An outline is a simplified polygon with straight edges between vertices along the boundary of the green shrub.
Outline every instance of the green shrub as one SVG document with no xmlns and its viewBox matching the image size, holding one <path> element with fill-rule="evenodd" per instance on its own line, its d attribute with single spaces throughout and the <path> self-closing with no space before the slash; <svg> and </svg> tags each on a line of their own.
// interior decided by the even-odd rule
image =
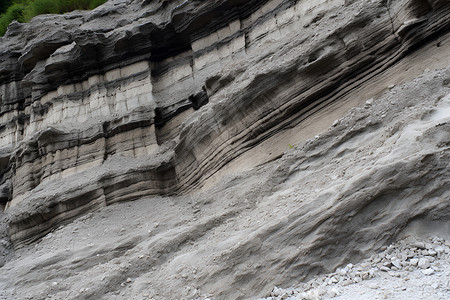
<svg viewBox="0 0 450 300">
<path fill-rule="evenodd" d="M 31 3 L 31 9 L 33 16 L 44 14 L 58 14 L 59 12 L 59 6 L 58 1 L 52 0 L 36 0 Z"/>
<path fill-rule="evenodd" d="M 0 14 L 4 14 L 7 10 L 12 4 L 12 0 L 0 0 Z"/>
<path fill-rule="evenodd" d="M 88 9 L 91 10 L 105 3 L 108 0 L 91 0 L 91 1 L 90 5 Z"/>
<path fill-rule="evenodd" d="M 6 33 L 7 27 L 13 20 L 17 20 L 19 22 L 28 22 L 35 16 L 43 14 L 60 14 L 76 10 L 90 10 L 106 2 L 108 0 L 0 0 L 0 9 L 7 7 L 4 11 L 0 10 L 1 15 L 0 16 L 0 36 L 2 36 Z"/>
<path fill-rule="evenodd" d="M 26 8 L 26 5 L 22 4 L 13 4 L 13 5 L 9 7 L 5 13 L 0 16 L 0 36 L 3 36 L 6 32 L 8 25 L 14 20 L 16 20 L 20 22 L 24 22 L 25 21 L 24 16 L 24 12 Z"/>
</svg>

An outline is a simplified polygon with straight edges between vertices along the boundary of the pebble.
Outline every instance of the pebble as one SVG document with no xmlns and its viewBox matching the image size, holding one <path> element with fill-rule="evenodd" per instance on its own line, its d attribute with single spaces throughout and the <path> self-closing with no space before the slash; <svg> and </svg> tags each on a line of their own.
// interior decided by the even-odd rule
<svg viewBox="0 0 450 300">
<path fill-rule="evenodd" d="M 342 286 L 347 286 L 353 283 L 353 282 L 349 280 L 345 280 L 342 282 Z"/>
<path fill-rule="evenodd" d="M 332 283 L 337 283 L 338 281 L 335 277 L 331 277 L 329 280 L 329 281 L 332 285 Z"/>
<path fill-rule="evenodd" d="M 423 274 L 428 276 L 433 274 L 435 271 L 433 269 L 429 268 L 428 269 L 422 270 L 422 272 Z"/>
<path fill-rule="evenodd" d="M 402 268 L 400 260 L 396 259 L 398 260 L 393 260 L 392 263 L 396 268 L 400 269 Z"/>
<path fill-rule="evenodd" d="M 400 273 L 391 271 L 392 272 L 388 272 L 389 275 L 393 277 L 401 277 L 401 274 Z"/>
<path fill-rule="evenodd" d="M 337 288 L 334 287 L 332 288 L 331 289 L 327 291 L 327 296 L 331 298 L 333 298 L 337 296 L 338 294 L 339 296 L 339 292 Z"/>
<path fill-rule="evenodd" d="M 412 245 L 418 249 L 425 249 L 425 243 L 421 242 L 417 242 Z"/>
<path fill-rule="evenodd" d="M 430 261 L 426 258 L 420 258 L 418 262 L 418 267 L 422 269 L 426 269 L 430 267 Z"/>
<path fill-rule="evenodd" d="M 369 286 L 369 288 L 374 289 L 379 289 L 379 285 L 375 283 L 370 283 Z"/>
<path fill-rule="evenodd" d="M 417 266 L 419 261 L 419 259 L 415 258 L 414 258 L 410 260 L 410 265 L 413 266 Z"/>
<path fill-rule="evenodd" d="M 274 288 L 271 294 L 272 296 L 277 297 L 281 295 L 283 294 L 281 293 L 283 293 L 281 289 L 277 287 L 274 287 Z"/>
<path fill-rule="evenodd" d="M 440 246 L 439 246 L 435 248 L 435 250 L 437 253 L 437 255 L 440 255 L 445 252 L 444 247 Z"/>
<path fill-rule="evenodd" d="M 342 268 L 344 269 L 339 269 L 338 274 L 342 276 L 345 276 L 347 274 L 348 270 L 348 268 Z"/>
</svg>

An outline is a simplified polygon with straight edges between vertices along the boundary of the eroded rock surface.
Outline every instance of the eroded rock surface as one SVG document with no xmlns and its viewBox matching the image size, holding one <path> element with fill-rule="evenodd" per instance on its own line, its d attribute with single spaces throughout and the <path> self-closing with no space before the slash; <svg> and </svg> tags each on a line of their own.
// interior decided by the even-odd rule
<svg viewBox="0 0 450 300">
<path fill-rule="evenodd" d="M 0 286 L 16 299 L 53 297 L 59 299 L 129 299 L 146 295 L 156 298 L 202 297 L 233 298 L 267 295 L 274 285 L 287 285 L 369 255 L 418 222 L 445 224 L 449 221 L 450 69 L 450 6 L 448 1 L 401 0 L 391 1 L 289 1 L 285 0 L 257 1 L 112 1 L 90 12 L 74 12 L 59 16 L 38 16 L 28 24 L 13 23 L 0 43 L 1 157 L 0 203 L 3 207 L 0 251 L 8 254 L 13 244 L 17 257 L 3 268 Z M 89 219 L 74 224 L 91 224 L 90 228 L 75 230 L 69 222 L 94 211 L 107 220 L 102 227 Z M 430 225 L 430 231 L 437 231 L 441 225 Z M 126 206 L 123 201 L 138 200 Z M 90 282 L 81 278 L 98 278 Z"/>
</svg>

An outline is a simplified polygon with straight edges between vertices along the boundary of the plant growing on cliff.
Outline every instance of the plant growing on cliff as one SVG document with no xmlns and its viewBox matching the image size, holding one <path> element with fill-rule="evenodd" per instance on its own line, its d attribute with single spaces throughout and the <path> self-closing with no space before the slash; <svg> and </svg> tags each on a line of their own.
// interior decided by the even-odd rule
<svg viewBox="0 0 450 300">
<path fill-rule="evenodd" d="M 0 36 L 3 36 L 6 32 L 8 26 L 14 19 L 21 23 L 30 21 L 35 16 L 43 14 L 60 14 L 76 10 L 90 10 L 106 2 L 108 0 L 0 0 Z"/>
<path fill-rule="evenodd" d="M 8 8 L 8 7 L 12 5 L 12 0 L 0 0 L 0 14 L 4 14 Z"/>
<path fill-rule="evenodd" d="M 15 3 L 14 4 L 8 7 L 5 12 L 1 15 L 0 16 L 0 36 L 3 36 L 6 32 L 8 25 L 14 20 L 16 20 L 20 22 L 24 22 L 24 12 L 26 8 L 27 7 L 23 4 Z"/>
</svg>

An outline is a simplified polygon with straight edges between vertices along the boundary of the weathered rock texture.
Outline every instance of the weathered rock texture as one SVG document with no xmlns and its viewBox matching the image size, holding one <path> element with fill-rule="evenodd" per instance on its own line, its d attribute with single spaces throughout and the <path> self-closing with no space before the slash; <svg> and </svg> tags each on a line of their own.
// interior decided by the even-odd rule
<svg viewBox="0 0 450 300">
<path fill-rule="evenodd" d="M 227 298 L 264 294 L 275 284 L 286 283 L 332 268 L 352 258 L 362 257 L 391 239 L 413 220 L 449 221 L 449 118 L 450 3 L 436 0 L 354 1 L 333 0 L 309 1 L 266 0 L 150 1 L 111 1 L 90 12 L 74 12 L 59 16 L 38 16 L 28 24 L 12 23 L 0 43 L 1 157 L 0 203 L 4 206 L 8 237 L 16 249 L 26 246 L 74 218 L 113 203 L 163 195 L 155 205 L 179 212 L 165 217 L 152 214 L 152 218 L 166 223 L 162 233 L 148 238 L 136 231 L 136 239 L 117 250 L 117 256 L 138 246 L 150 257 L 144 262 L 129 255 L 130 264 L 138 267 L 113 274 L 114 279 L 90 288 L 89 293 L 71 295 L 76 299 L 94 299 L 119 289 L 113 285 L 128 277 L 169 278 L 164 282 L 156 280 L 151 288 L 163 298 L 184 296 L 187 278 L 205 293 Z M 205 213 L 188 222 L 197 212 L 170 207 L 164 198 L 205 204 Z M 95 263 L 73 268 L 77 274 L 108 262 L 109 243 L 100 250 L 83 252 L 87 261 L 91 255 L 107 255 Z M 61 255 L 62 266 L 41 270 L 49 278 L 73 276 L 65 271 L 72 257 Z M 178 277 L 178 265 L 185 265 L 191 258 L 198 275 Z M 219 242 L 207 243 L 204 236 L 220 234 Z M 35 280 L 22 280 L 18 288 L 29 289 Z M 351 108 L 367 102 L 366 107 L 354 110 L 336 124 Z M 227 175 L 235 178 L 210 189 Z M 290 151 L 288 145 L 303 142 L 302 146 Z M 129 293 L 139 293 L 144 289 L 138 284 Z M 320 138 L 302 142 L 326 131 Z M 231 175 L 248 170 L 245 176 Z M 194 250 L 185 247 L 192 240 Z M 386 90 L 392 84 L 402 86 Z M 58 297 L 70 297 L 62 291 Z"/>
</svg>

